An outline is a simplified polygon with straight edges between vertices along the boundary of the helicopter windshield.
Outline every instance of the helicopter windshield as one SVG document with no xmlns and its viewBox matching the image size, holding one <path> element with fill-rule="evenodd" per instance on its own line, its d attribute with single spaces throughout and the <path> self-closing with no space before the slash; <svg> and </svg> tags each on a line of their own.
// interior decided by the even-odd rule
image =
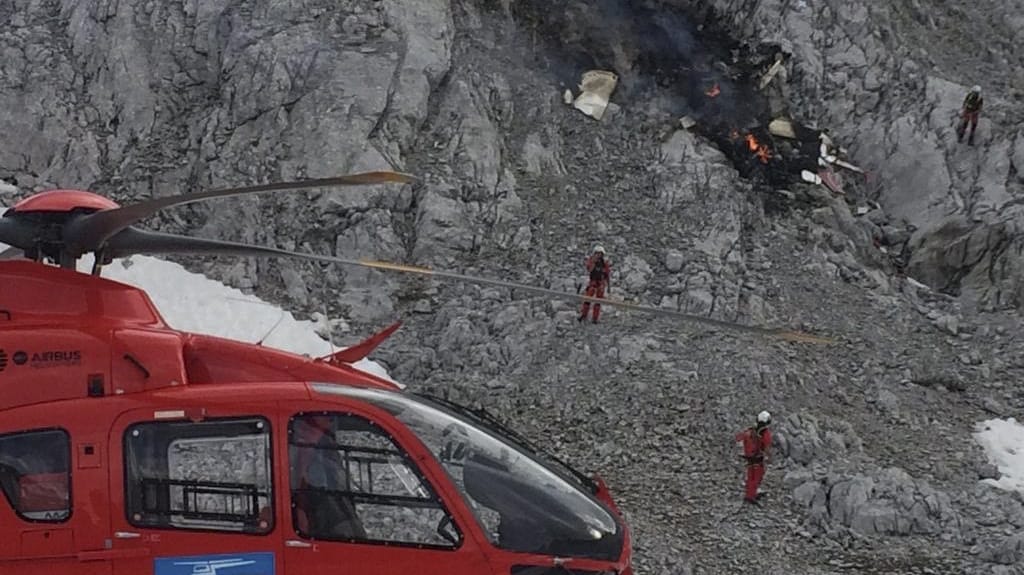
<svg viewBox="0 0 1024 575">
<path fill-rule="evenodd" d="M 624 533 L 613 514 L 579 483 L 568 480 L 545 465 L 527 448 L 449 407 L 415 395 L 329 384 L 314 384 L 317 392 L 348 396 L 362 400 L 386 410 L 411 429 L 440 462 L 472 509 L 481 527 L 495 546 L 517 552 L 583 557 L 601 560 L 618 560 L 622 551 Z"/>
</svg>

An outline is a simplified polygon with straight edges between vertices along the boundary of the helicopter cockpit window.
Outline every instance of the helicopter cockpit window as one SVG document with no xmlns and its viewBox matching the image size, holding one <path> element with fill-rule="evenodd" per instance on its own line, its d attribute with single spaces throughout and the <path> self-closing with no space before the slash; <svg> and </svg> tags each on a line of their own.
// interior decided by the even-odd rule
<svg viewBox="0 0 1024 575">
<path fill-rule="evenodd" d="M 20 517 L 29 521 L 52 522 L 62 522 L 68 519 L 71 509 L 70 486 L 70 438 L 64 430 L 52 429 L 25 432 L 0 436 L 0 486 L 8 501 Z"/>
<path fill-rule="evenodd" d="M 385 430 L 368 420 L 354 415 L 320 412 L 299 414 L 291 419 L 289 427 L 289 449 L 293 520 L 296 531 L 304 537 L 341 541 L 369 541 L 453 549 L 461 543 L 462 537 L 442 504 L 409 456 Z"/>
<path fill-rule="evenodd" d="M 269 422 L 261 418 L 201 421 L 150 422 L 133 425 L 125 432 L 126 508 L 130 524 L 147 527 L 212 530 L 262 534 L 270 532 L 274 524 L 273 512 L 271 438 Z"/>
<path fill-rule="evenodd" d="M 492 543 L 510 551 L 581 557 L 603 560 L 616 560 L 621 555 L 624 542 L 623 530 L 614 515 L 578 482 L 572 481 L 555 472 L 542 461 L 542 457 L 507 437 L 500 431 L 480 424 L 457 410 L 411 394 L 328 384 L 314 384 L 314 390 L 323 393 L 342 395 L 367 402 L 386 410 L 411 429 L 434 454 L 459 490 Z"/>
</svg>

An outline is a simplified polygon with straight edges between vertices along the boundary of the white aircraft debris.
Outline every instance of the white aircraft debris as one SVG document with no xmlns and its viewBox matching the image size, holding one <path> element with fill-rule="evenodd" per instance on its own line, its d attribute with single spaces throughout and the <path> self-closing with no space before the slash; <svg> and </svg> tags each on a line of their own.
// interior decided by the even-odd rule
<svg viewBox="0 0 1024 575">
<path fill-rule="evenodd" d="M 817 184 L 822 184 L 822 179 L 816 174 L 808 170 L 801 170 L 801 177 L 805 182 Z"/>
<path fill-rule="evenodd" d="M 584 73 L 581 80 L 580 88 L 582 92 L 575 100 L 573 106 L 582 112 L 600 121 L 609 105 L 609 99 L 617 84 L 618 76 L 611 71 L 591 70 Z"/>
<path fill-rule="evenodd" d="M 774 63 L 763 76 L 759 83 L 759 89 L 763 91 L 768 84 L 774 79 L 778 73 L 784 69 L 782 55 L 780 53 Z"/>
<path fill-rule="evenodd" d="M 842 160 L 837 159 L 834 163 L 836 165 L 855 172 L 863 174 L 864 170 L 859 167 L 849 163 Z"/>
<path fill-rule="evenodd" d="M 792 123 L 788 120 L 782 118 L 778 118 L 771 121 L 768 127 L 769 131 L 772 135 L 792 139 L 797 139 Z"/>
</svg>

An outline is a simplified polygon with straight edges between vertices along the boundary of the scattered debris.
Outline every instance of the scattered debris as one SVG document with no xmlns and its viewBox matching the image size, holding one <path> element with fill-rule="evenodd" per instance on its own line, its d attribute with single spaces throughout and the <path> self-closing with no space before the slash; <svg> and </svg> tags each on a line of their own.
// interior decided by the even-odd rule
<svg viewBox="0 0 1024 575">
<path fill-rule="evenodd" d="M 575 100 L 573 106 L 582 112 L 600 121 L 608 107 L 610 96 L 617 84 L 617 75 L 610 71 L 591 70 L 584 73 L 581 80 L 580 88 L 582 92 Z"/>
<path fill-rule="evenodd" d="M 838 158 L 834 153 L 832 141 L 824 132 L 819 135 L 820 144 L 819 148 L 820 152 L 818 161 L 821 166 L 828 166 L 828 164 L 834 164 Z"/>
<path fill-rule="evenodd" d="M 839 155 L 846 155 L 847 151 L 843 148 L 837 147 L 824 131 L 820 133 L 819 138 L 821 142 L 820 147 L 820 156 L 819 163 L 823 166 L 830 164 L 836 165 L 859 173 L 864 173 L 863 169 L 840 159 Z"/>
<path fill-rule="evenodd" d="M 814 173 L 807 170 L 801 170 L 801 177 L 805 182 L 817 184 L 822 184 L 822 180 L 821 177 Z"/>
<path fill-rule="evenodd" d="M 837 159 L 834 163 L 839 166 L 855 172 L 863 174 L 865 173 L 863 169 L 857 166 L 851 164 L 842 160 Z"/>
<path fill-rule="evenodd" d="M 789 120 L 779 118 L 772 120 L 769 124 L 769 132 L 773 135 L 793 139 L 797 139 L 797 136 L 794 130 L 793 125 Z"/>
<path fill-rule="evenodd" d="M 818 172 L 821 182 L 825 184 L 830 190 L 837 194 L 845 194 L 844 190 L 843 190 L 841 181 L 836 173 L 830 169 L 823 169 Z"/>
<path fill-rule="evenodd" d="M 772 117 L 786 116 L 789 112 L 790 91 L 788 70 L 783 63 L 784 56 L 782 52 L 776 52 L 774 59 L 764 70 L 757 85 L 758 89 L 765 97 Z"/>
<path fill-rule="evenodd" d="M 780 52 L 776 57 L 776 61 L 765 74 L 760 81 L 758 88 L 763 91 L 767 85 L 772 81 L 779 72 L 784 70 L 782 54 Z"/>
<path fill-rule="evenodd" d="M 841 156 L 846 154 L 846 150 L 837 146 L 824 131 L 803 126 L 785 118 L 777 118 L 768 123 L 768 132 L 773 136 L 797 141 L 792 145 L 793 151 L 790 155 L 795 163 L 795 169 L 799 171 L 801 179 L 805 182 L 824 185 L 836 194 L 844 194 L 842 180 L 834 169 L 835 165 L 864 175 L 864 170 L 842 159 Z"/>
<path fill-rule="evenodd" d="M 848 152 L 842 147 L 837 147 L 828 135 L 824 132 L 796 124 L 786 118 L 776 118 L 770 122 L 768 128 L 770 133 L 775 136 L 804 141 L 808 141 L 816 138 L 819 143 L 819 166 L 836 165 L 860 173 L 864 173 L 863 169 L 839 158 Z"/>
</svg>

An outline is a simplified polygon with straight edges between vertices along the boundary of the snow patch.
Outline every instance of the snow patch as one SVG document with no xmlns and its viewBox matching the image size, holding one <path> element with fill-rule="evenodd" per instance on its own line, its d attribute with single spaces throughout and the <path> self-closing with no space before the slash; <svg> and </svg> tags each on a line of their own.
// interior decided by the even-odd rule
<svg viewBox="0 0 1024 575">
<path fill-rule="evenodd" d="M 975 439 L 985 450 L 990 462 L 998 467 L 1001 474 L 999 479 L 985 479 L 984 482 L 999 488 L 1024 492 L 1024 426 L 1013 418 L 1006 419 L 992 419 L 976 424 Z"/>
<path fill-rule="evenodd" d="M 104 277 L 135 286 L 145 290 L 167 322 L 176 329 L 255 343 L 261 341 L 267 346 L 313 357 L 320 357 L 345 348 L 334 347 L 317 333 L 324 328 L 313 321 L 296 319 L 291 313 L 259 298 L 187 270 L 179 264 L 148 256 L 131 256 L 104 267 Z M 356 368 L 392 381 L 383 366 L 366 358 L 354 364 Z M 79 270 L 87 273 L 92 265 L 92 257 L 86 257 L 79 261 Z"/>
</svg>

